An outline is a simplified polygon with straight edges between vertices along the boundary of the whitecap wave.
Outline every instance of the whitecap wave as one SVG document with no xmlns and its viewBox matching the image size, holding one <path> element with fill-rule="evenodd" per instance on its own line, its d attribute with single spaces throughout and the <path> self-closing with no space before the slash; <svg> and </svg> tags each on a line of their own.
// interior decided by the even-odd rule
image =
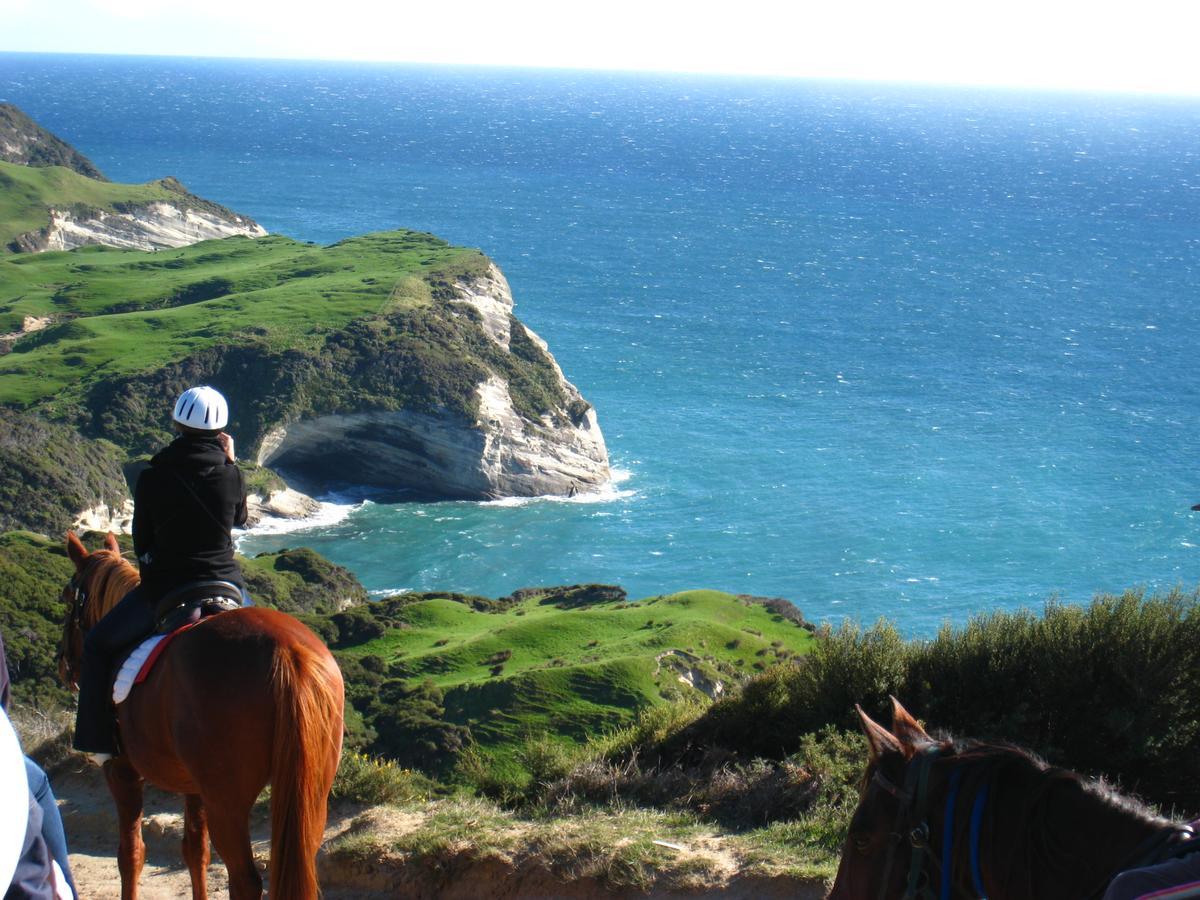
<svg viewBox="0 0 1200 900">
<path fill-rule="evenodd" d="M 570 496 L 508 497 L 485 501 L 481 501 L 480 505 L 492 507 L 519 507 L 537 503 L 595 504 L 608 503 L 628 499 L 636 495 L 638 491 L 620 487 L 631 479 L 633 472 L 626 470 L 614 469 L 609 482 L 595 490 Z"/>
<path fill-rule="evenodd" d="M 301 518 L 287 518 L 272 516 L 264 516 L 254 527 L 237 533 L 236 542 L 240 544 L 241 539 L 254 536 L 284 534 L 315 529 L 330 528 L 342 522 L 353 512 L 371 503 L 368 499 L 350 503 L 340 502 L 336 498 L 332 500 L 318 501 L 319 507 L 312 515 Z"/>
<path fill-rule="evenodd" d="M 368 595 L 375 598 L 384 598 L 406 594 L 413 590 L 410 588 L 388 588 L 386 589 L 377 589 L 368 591 Z"/>
</svg>

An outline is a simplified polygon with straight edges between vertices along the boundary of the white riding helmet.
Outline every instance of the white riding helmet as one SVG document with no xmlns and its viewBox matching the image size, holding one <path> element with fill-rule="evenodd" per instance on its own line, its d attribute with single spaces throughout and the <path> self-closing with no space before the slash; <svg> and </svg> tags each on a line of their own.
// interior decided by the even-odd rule
<svg viewBox="0 0 1200 900">
<path fill-rule="evenodd" d="M 195 429 L 209 431 L 219 431 L 226 427 L 229 418 L 228 405 L 223 395 L 210 386 L 197 386 L 189 389 L 182 394 L 175 405 L 172 417 L 175 422 Z"/>
</svg>

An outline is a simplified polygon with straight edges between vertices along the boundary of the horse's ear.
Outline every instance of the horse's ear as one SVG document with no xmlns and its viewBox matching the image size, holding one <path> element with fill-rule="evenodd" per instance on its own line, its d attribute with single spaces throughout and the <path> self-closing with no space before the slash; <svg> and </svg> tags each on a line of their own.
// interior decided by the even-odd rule
<svg viewBox="0 0 1200 900">
<path fill-rule="evenodd" d="M 66 535 L 67 551 L 69 557 L 79 570 L 82 566 L 88 557 L 88 552 L 73 531 L 69 531 Z"/>
<path fill-rule="evenodd" d="M 887 752 L 899 753 L 903 752 L 901 745 L 893 734 L 871 719 L 857 703 L 856 710 L 860 719 L 860 723 L 868 740 L 870 751 L 870 758 L 872 763 L 878 761 Z"/>
<path fill-rule="evenodd" d="M 892 733 L 906 749 L 906 755 L 910 755 L 909 749 L 916 749 L 924 745 L 933 743 L 933 739 L 928 735 L 920 724 L 902 705 L 895 697 L 890 697 L 893 707 L 893 716 Z"/>
<path fill-rule="evenodd" d="M 105 547 L 119 556 L 121 553 L 120 547 L 117 539 L 111 531 L 107 533 L 105 541 Z"/>
</svg>

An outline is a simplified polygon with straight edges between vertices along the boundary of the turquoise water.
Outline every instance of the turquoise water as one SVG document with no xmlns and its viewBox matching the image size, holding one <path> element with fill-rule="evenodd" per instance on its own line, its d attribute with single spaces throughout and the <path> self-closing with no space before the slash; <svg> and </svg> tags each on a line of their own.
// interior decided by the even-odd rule
<svg viewBox="0 0 1200 900">
<path fill-rule="evenodd" d="M 410 226 L 485 250 L 508 274 L 522 319 L 547 340 L 564 370 L 596 406 L 621 482 L 604 498 L 500 504 L 346 505 L 340 521 L 296 533 L 246 537 L 248 552 L 305 544 L 350 567 L 371 590 L 449 589 L 499 595 L 527 585 L 584 581 L 619 582 L 636 597 L 701 586 L 790 598 L 813 619 L 889 616 L 917 635 L 984 609 L 1039 605 L 1051 596 L 1082 603 L 1095 592 L 1197 584 L 1200 486 L 1195 463 L 1200 232 L 1200 105 L 1197 101 L 685 77 L 0 54 L 0 94 L 87 153 L 113 179 L 134 182 L 174 174 L 193 190 L 256 218 L 270 230 L 321 243 L 372 230 Z"/>
</svg>

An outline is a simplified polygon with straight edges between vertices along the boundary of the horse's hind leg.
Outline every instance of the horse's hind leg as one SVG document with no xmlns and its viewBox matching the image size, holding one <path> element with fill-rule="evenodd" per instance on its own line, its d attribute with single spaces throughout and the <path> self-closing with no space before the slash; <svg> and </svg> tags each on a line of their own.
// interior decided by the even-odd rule
<svg viewBox="0 0 1200 900">
<path fill-rule="evenodd" d="M 184 837 L 182 843 L 182 854 L 190 873 L 191 879 L 193 900 L 207 900 L 207 867 L 210 861 L 210 855 L 206 811 L 201 798 L 197 795 L 186 795 L 185 800 L 185 818 Z"/>
<path fill-rule="evenodd" d="M 249 807 L 229 809 L 210 802 L 207 806 L 209 828 L 212 842 L 227 867 L 229 879 L 229 891 L 231 900 L 262 900 L 262 880 L 252 855 L 249 828 Z"/>
<path fill-rule="evenodd" d="M 138 883 L 145 859 L 145 847 L 141 832 L 143 805 L 143 778 L 123 756 L 119 756 L 105 763 L 104 770 L 110 790 L 117 808 L 119 836 L 118 863 L 122 886 L 121 893 L 122 900 L 136 900 L 138 892 Z"/>
</svg>

